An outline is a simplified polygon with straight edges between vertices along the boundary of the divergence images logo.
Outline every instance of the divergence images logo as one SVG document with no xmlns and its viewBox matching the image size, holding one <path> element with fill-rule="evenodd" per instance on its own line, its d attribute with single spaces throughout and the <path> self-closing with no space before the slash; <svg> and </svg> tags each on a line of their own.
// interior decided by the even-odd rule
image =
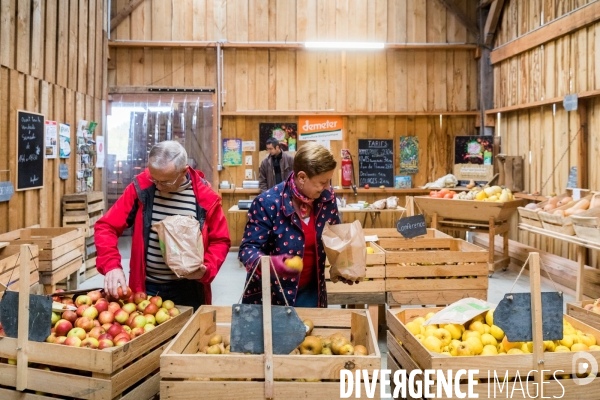
<svg viewBox="0 0 600 400">
<path fill-rule="evenodd" d="M 572 374 L 572 378 L 577 385 L 586 385 L 592 382 L 595 378 L 598 371 L 598 364 L 593 356 L 589 353 L 580 351 L 573 355 L 572 364 L 572 370 L 575 372 Z M 578 378 L 576 374 L 582 375 L 586 375 L 588 377 L 582 378 Z M 588 370 L 591 364 L 591 372 L 588 376 Z M 586 362 L 581 361 L 582 358 L 586 360 Z"/>
</svg>

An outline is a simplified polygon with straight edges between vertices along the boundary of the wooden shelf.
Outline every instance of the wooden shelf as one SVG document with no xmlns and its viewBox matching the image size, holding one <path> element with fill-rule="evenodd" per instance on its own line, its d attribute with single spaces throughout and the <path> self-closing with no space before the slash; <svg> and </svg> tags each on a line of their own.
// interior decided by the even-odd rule
<svg viewBox="0 0 600 400">
<path fill-rule="evenodd" d="M 367 189 L 361 188 L 357 188 L 357 192 L 359 195 L 372 194 L 398 194 L 402 195 L 423 194 L 427 194 L 431 191 L 428 189 L 420 189 L 416 188 L 412 189 L 403 189 L 387 188 L 383 189 L 379 188 L 373 188 Z M 349 189 L 345 188 L 341 189 L 334 189 L 334 193 L 339 194 L 354 194 L 353 189 Z"/>
<path fill-rule="evenodd" d="M 236 188 L 234 189 L 220 189 L 219 188 L 218 193 L 223 194 L 260 194 L 262 190 L 258 189 L 250 189 Z"/>
<path fill-rule="evenodd" d="M 524 193 L 515 193 L 513 194 L 515 198 L 531 200 L 540 202 L 548 200 L 550 197 L 545 196 L 541 195 L 528 194 Z"/>
<path fill-rule="evenodd" d="M 508 112 L 522 110 L 544 106 L 563 102 L 564 96 L 556 97 L 544 100 L 541 100 L 524 104 L 504 107 L 489 110 L 485 111 L 486 116 L 487 115 Z M 583 92 L 577 94 L 579 99 L 582 99 L 600 96 L 600 90 L 592 90 Z"/>
<path fill-rule="evenodd" d="M 337 111 L 322 111 L 314 110 L 310 111 L 302 110 L 247 110 L 245 111 L 225 111 L 221 113 L 221 116 L 288 116 L 311 115 L 351 116 L 437 116 L 441 115 L 446 116 L 477 116 L 481 113 L 478 111 L 417 111 L 395 112 L 359 112 Z"/>
</svg>

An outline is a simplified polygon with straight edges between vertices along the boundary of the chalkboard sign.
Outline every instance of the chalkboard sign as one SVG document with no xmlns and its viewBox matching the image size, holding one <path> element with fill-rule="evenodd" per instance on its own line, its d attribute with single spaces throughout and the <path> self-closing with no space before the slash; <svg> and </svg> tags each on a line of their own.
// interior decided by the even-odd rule
<svg viewBox="0 0 600 400">
<path fill-rule="evenodd" d="M 377 187 L 381 186 L 390 187 L 394 187 L 394 140 L 372 139 L 358 139 L 359 170 L 359 186 L 363 186 L 367 184 L 373 187 Z"/>
<path fill-rule="evenodd" d="M 18 110 L 17 115 L 17 164 L 16 168 L 17 178 L 17 191 L 22 190 L 35 189 L 43 187 L 44 159 L 45 150 L 44 133 L 44 115 L 41 114 Z"/>
<path fill-rule="evenodd" d="M 423 214 L 413 216 L 399 219 L 396 224 L 396 227 L 399 233 L 405 238 L 412 238 L 423 235 L 427 234 L 426 224 L 425 219 Z"/>
</svg>

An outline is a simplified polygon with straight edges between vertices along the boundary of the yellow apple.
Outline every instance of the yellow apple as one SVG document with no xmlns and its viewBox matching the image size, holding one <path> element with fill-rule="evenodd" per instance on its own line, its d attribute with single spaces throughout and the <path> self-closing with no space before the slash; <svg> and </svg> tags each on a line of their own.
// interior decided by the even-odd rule
<svg viewBox="0 0 600 400">
<path fill-rule="evenodd" d="M 496 346 L 498 353 L 506 352 L 505 351 L 505 350 L 502 343 L 501 342 L 496 345 Z"/>
<path fill-rule="evenodd" d="M 492 345 L 485 345 L 482 351 L 481 355 L 497 355 L 498 353 L 496 346 Z"/>
<path fill-rule="evenodd" d="M 480 334 L 484 334 L 485 333 L 484 324 L 480 321 L 475 321 L 471 323 L 468 328 L 469 330 L 479 332 Z"/>
<path fill-rule="evenodd" d="M 422 334 L 426 333 L 425 332 L 425 327 L 421 325 L 419 325 L 421 335 Z"/>
<path fill-rule="evenodd" d="M 461 342 L 459 341 L 454 340 L 446 347 L 448 347 L 448 351 L 452 356 L 456 356 L 458 355 L 457 352 L 458 346 L 459 346 Z"/>
<path fill-rule="evenodd" d="M 488 333 L 484 333 L 481 337 L 481 341 L 484 346 L 489 345 L 493 345 L 495 348 L 498 343 L 496 339 L 490 334 Z"/>
<path fill-rule="evenodd" d="M 427 327 L 425 330 L 424 337 L 433 336 L 434 332 L 439 328 Z"/>
<path fill-rule="evenodd" d="M 523 351 L 523 353 L 529 354 L 533 352 L 533 343 L 531 342 L 526 342 L 521 346 L 521 350 Z"/>
<path fill-rule="evenodd" d="M 574 338 L 578 336 L 570 334 L 563 334 L 563 339 L 562 339 L 559 341 L 561 345 L 566 347 L 570 349 L 573 345 L 575 342 L 574 343 Z"/>
<path fill-rule="evenodd" d="M 567 335 L 574 334 L 576 334 L 576 330 L 571 326 L 570 325 L 568 326 L 563 326 L 563 333 Z"/>
<path fill-rule="evenodd" d="M 436 314 L 434 312 L 430 312 L 425 316 L 425 320 L 428 320 Z"/>
<path fill-rule="evenodd" d="M 570 352 L 570 349 L 567 347 L 563 345 L 560 345 L 555 347 L 554 352 Z"/>
<path fill-rule="evenodd" d="M 494 325 L 493 316 L 494 310 L 490 310 L 486 313 L 485 318 L 486 324 L 490 326 Z"/>
<path fill-rule="evenodd" d="M 302 271 L 303 267 L 303 262 L 302 258 L 298 256 L 294 256 L 293 258 L 285 260 L 284 262 L 286 265 L 288 267 L 298 271 L 298 272 Z"/>
<path fill-rule="evenodd" d="M 484 332 L 488 334 L 491 332 L 491 327 L 486 324 L 483 325 L 484 328 Z"/>
<path fill-rule="evenodd" d="M 448 352 L 443 352 L 440 354 L 447 356 L 452 356 L 452 354 Z"/>
<path fill-rule="evenodd" d="M 464 328 L 462 325 L 456 324 L 448 324 L 443 328 L 446 329 L 451 335 L 453 340 L 454 339 L 461 339 Z"/>
<path fill-rule="evenodd" d="M 554 342 L 555 341 L 544 341 L 544 351 L 553 352 L 555 351 L 556 345 Z"/>
<path fill-rule="evenodd" d="M 421 342 L 423 342 L 425 340 L 425 336 L 421 334 L 418 334 L 414 336 Z"/>
<path fill-rule="evenodd" d="M 414 322 L 418 324 L 419 325 L 423 325 L 424 321 L 425 323 L 425 318 L 421 317 L 419 317 L 415 318 L 412 322 Z"/>
<path fill-rule="evenodd" d="M 441 341 L 443 346 L 445 346 L 449 345 L 452 339 L 451 335 L 447 330 L 442 328 L 438 328 L 433 332 L 433 336 L 437 337 Z"/>
<path fill-rule="evenodd" d="M 428 336 L 430 337 L 426 337 L 422 344 L 430 351 L 437 353 L 441 353 L 442 344 L 441 340 L 434 336 Z"/>
<path fill-rule="evenodd" d="M 477 331 L 466 330 L 463 334 L 462 336 L 462 340 L 465 341 L 469 338 L 471 337 L 475 337 L 476 338 L 481 339 L 481 334 Z"/>
<path fill-rule="evenodd" d="M 477 316 L 472 319 L 472 322 L 478 321 L 483 323 L 485 316 L 484 314 L 481 314 Z"/>
<path fill-rule="evenodd" d="M 522 350 L 517 348 L 514 348 L 510 349 L 507 353 L 508 355 L 517 354 L 524 354 Z"/>
<path fill-rule="evenodd" d="M 508 353 L 508 351 L 514 348 L 521 348 L 523 343 L 521 342 L 509 342 L 506 336 L 505 336 L 502 342 L 503 345 L 506 352 Z"/>
<path fill-rule="evenodd" d="M 589 347 L 595 345 L 596 345 L 596 338 L 591 334 L 587 333 L 583 333 L 579 335 L 578 335 L 581 342 L 581 343 L 585 344 Z"/>
<path fill-rule="evenodd" d="M 421 326 L 413 321 L 412 321 L 408 323 L 404 326 L 414 335 L 421 334 Z"/>
<path fill-rule="evenodd" d="M 480 338 L 473 337 L 469 337 L 466 341 L 469 346 L 474 354 L 477 355 L 481 354 L 483 350 L 483 345 L 480 339 Z"/>
<path fill-rule="evenodd" d="M 372 247 L 367 247 L 366 250 L 367 250 L 367 254 L 374 254 L 375 251 L 374 250 Z"/>
<path fill-rule="evenodd" d="M 466 342 L 461 342 L 457 349 L 457 355 L 460 356 L 473 356 L 474 354 L 469 346 L 470 345 Z"/>
<path fill-rule="evenodd" d="M 571 351 L 574 352 L 585 351 L 589 351 L 589 347 L 585 344 L 581 343 L 576 343 L 571 347 Z"/>
<path fill-rule="evenodd" d="M 496 340 L 500 341 L 504 338 L 505 334 L 503 330 L 497 326 L 496 325 L 492 325 L 489 332 Z"/>
</svg>

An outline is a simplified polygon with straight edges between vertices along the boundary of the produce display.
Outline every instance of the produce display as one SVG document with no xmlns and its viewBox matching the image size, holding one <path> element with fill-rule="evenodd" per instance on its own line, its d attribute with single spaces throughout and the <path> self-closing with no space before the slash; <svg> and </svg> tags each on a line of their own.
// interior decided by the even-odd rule
<svg viewBox="0 0 600 400">
<path fill-rule="evenodd" d="M 544 204 L 530 203 L 525 206 L 526 209 L 536 212 L 545 212 L 564 217 L 568 217 L 582 213 L 588 209 L 600 206 L 600 197 L 594 196 L 591 200 L 584 198 L 574 202 L 572 197 L 568 196 L 553 196 Z"/>
<path fill-rule="evenodd" d="M 463 191 L 459 192 L 453 191 L 449 189 L 442 189 L 438 191 L 432 191 L 429 193 L 429 197 L 434 198 L 453 199 L 460 200 L 469 200 L 493 202 L 505 202 L 514 200 L 514 197 L 510 189 L 497 186 L 486 186 L 484 187 L 473 187 L 470 191 L 466 192 Z"/>
<path fill-rule="evenodd" d="M 494 324 L 493 309 L 484 314 L 477 316 L 463 325 L 459 324 L 435 325 L 424 325 L 422 324 L 436 313 L 431 312 L 424 317 L 418 317 L 404 326 L 431 352 L 438 353 L 448 356 L 460 356 L 528 354 L 533 352 L 533 342 L 509 342 L 502 329 Z M 544 352 L 571 352 L 600 350 L 597 339 L 594 335 L 577 330 L 565 319 L 563 323 L 563 340 L 544 341 Z"/>
<path fill-rule="evenodd" d="M 144 292 L 135 293 L 128 287 L 125 293 L 119 288 L 119 299 L 113 298 L 109 295 L 105 296 L 101 291 L 92 291 L 76 297 L 75 301 L 67 297 L 53 296 L 54 310 L 58 303 L 63 305 L 64 311 L 60 313 L 53 311 L 51 334 L 47 337 L 46 342 L 56 344 L 78 347 L 83 347 L 100 350 L 117 346 L 121 346 L 141 335 L 152 330 L 157 326 L 180 314 L 180 311 L 171 300 L 164 300 L 159 296 L 150 297 Z M 71 310 L 69 306 L 75 306 L 77 310 Z"/>
</svg>

